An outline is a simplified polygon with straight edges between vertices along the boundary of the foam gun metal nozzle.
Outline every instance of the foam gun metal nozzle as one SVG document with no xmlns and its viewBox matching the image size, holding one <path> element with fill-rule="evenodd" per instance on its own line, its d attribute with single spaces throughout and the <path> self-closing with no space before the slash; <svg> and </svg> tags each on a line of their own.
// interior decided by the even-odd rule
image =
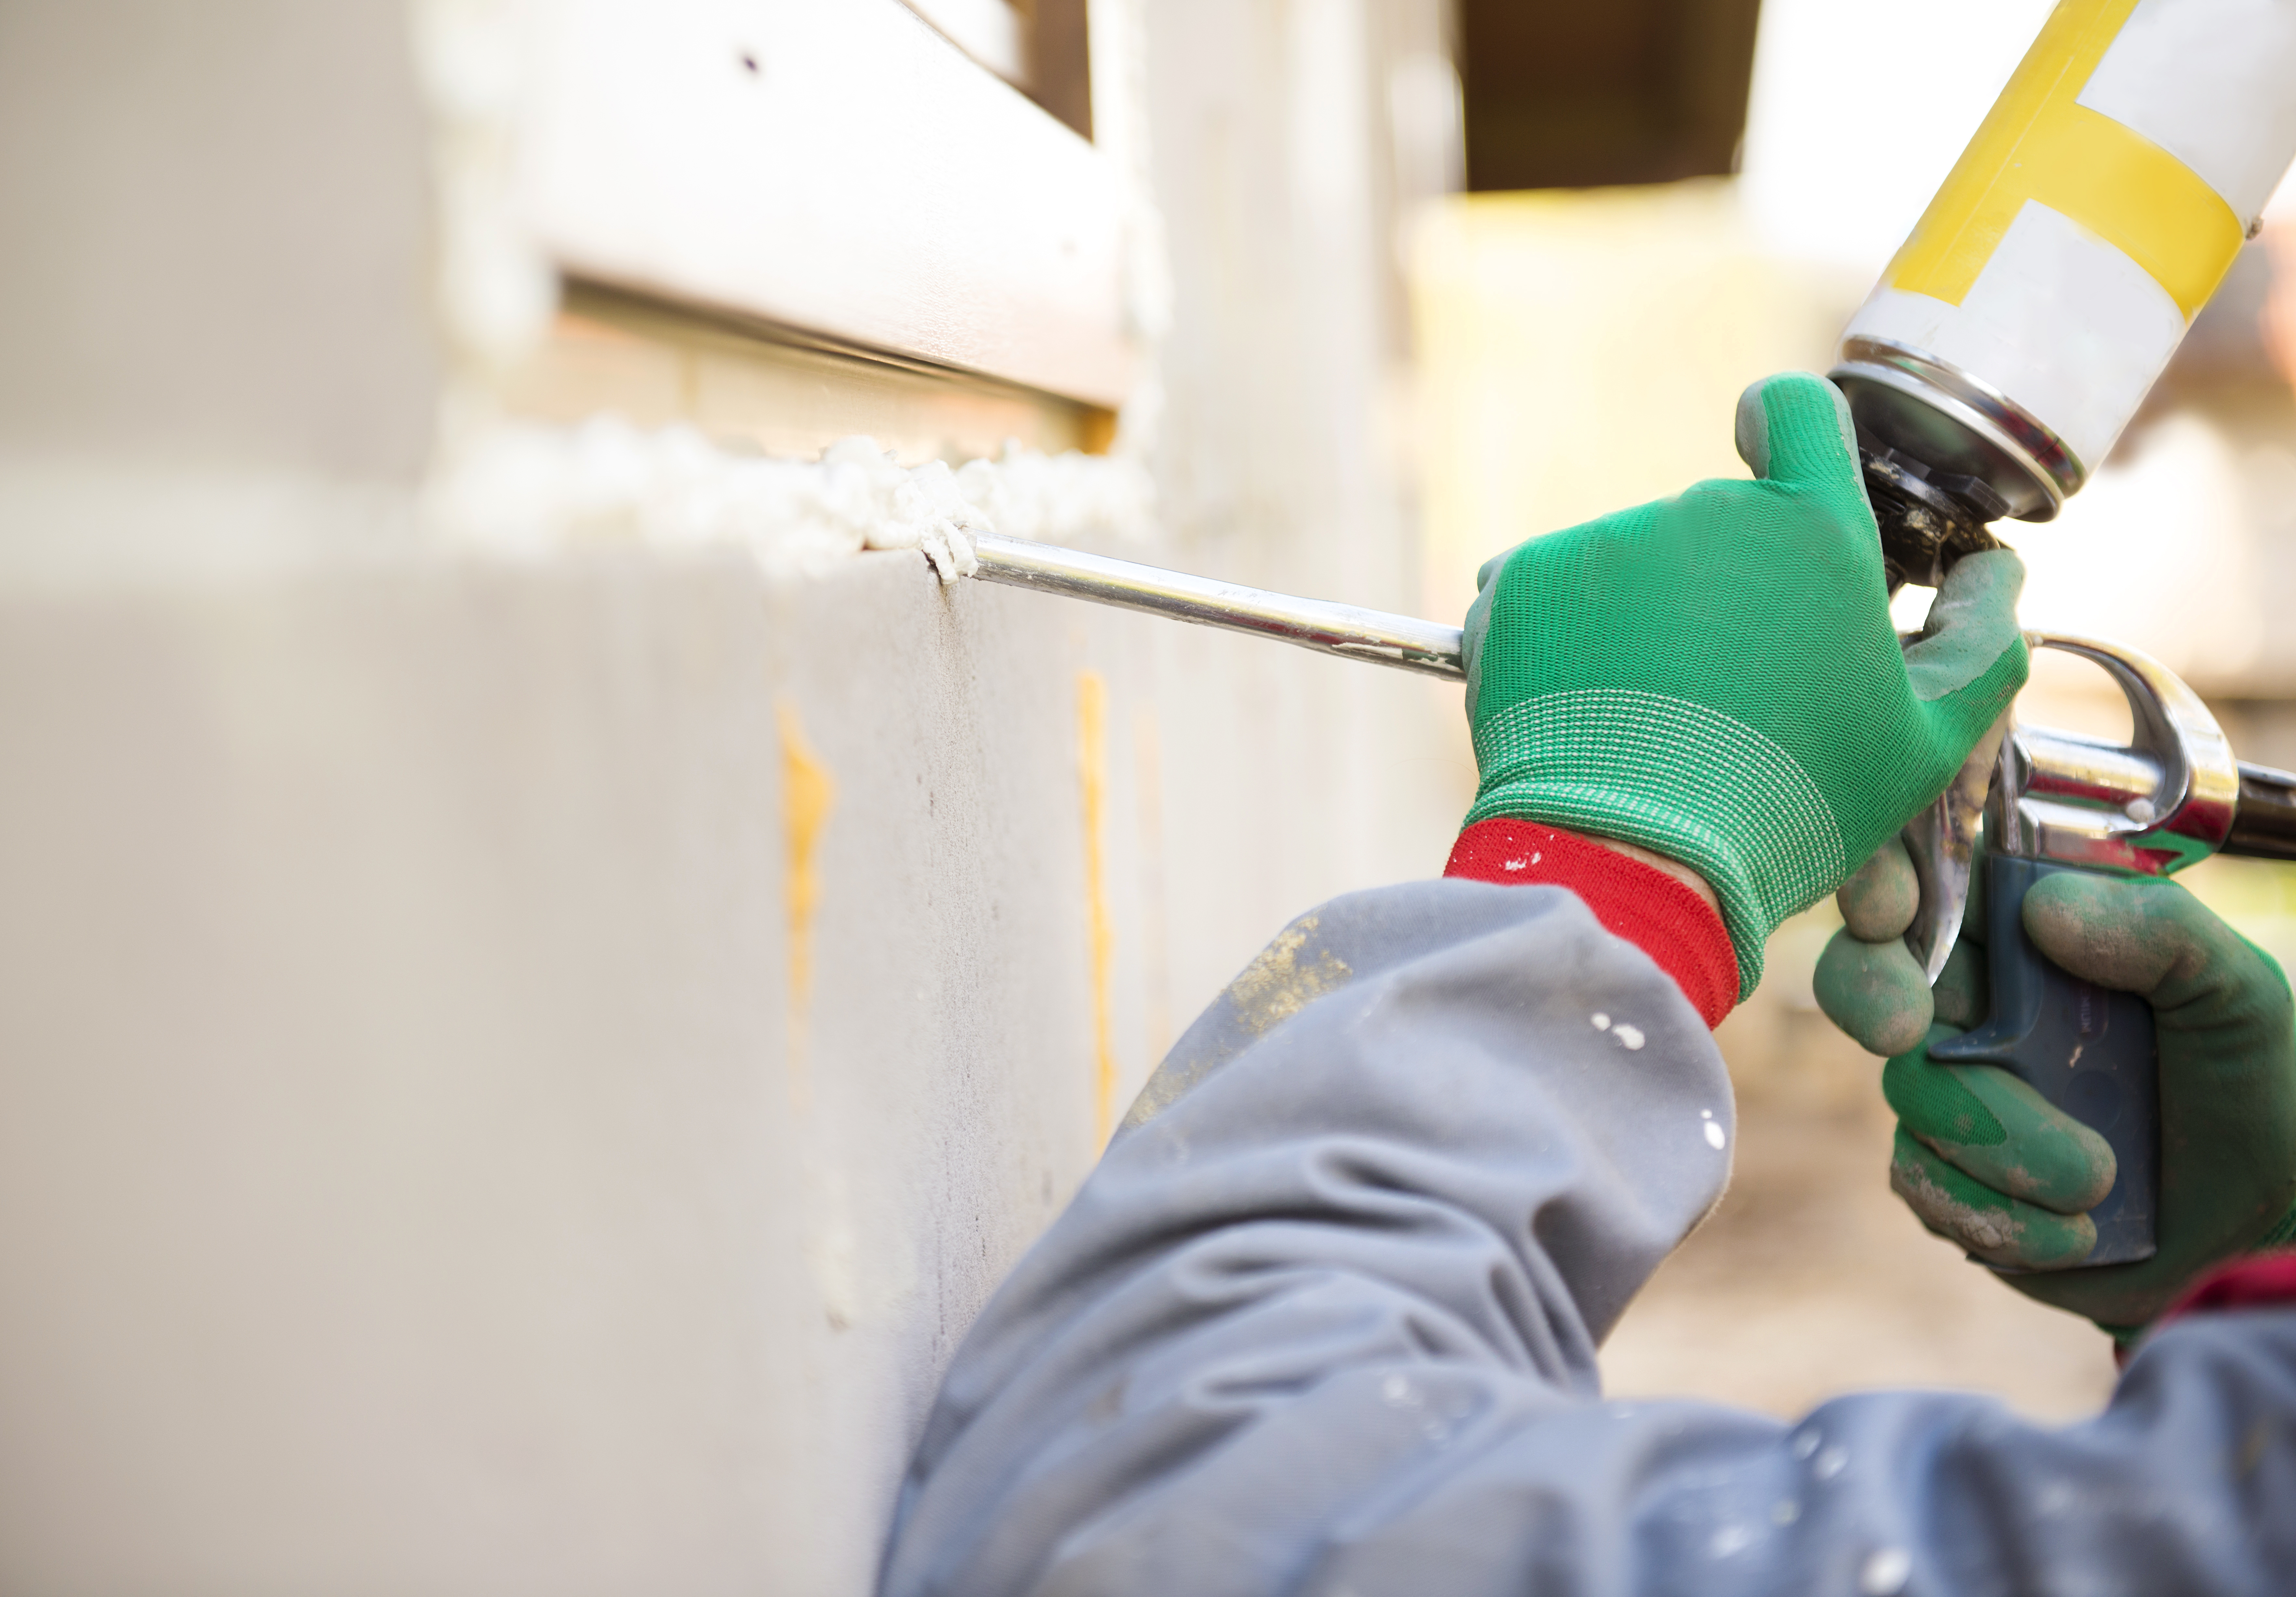
<svg viewBox="0 0 2296 1597">
<path fill-rule="evenodd" d="M 1464 682 L 1461 628 L 1341 603 L 1300 598 L 1095 554 L 989 534 L 975 536 L 979 578 L 1282 641 L 1299 646 Z"/>
<path fill-rule="evenodd" d="M 2031 634 L 2033 645 L 2078 652 L 2111 670 L 2129 697 L 2137 736 L 2128 748 L 2041 727 L 2007 727 L 1979 750 L 1948 794 L 1915 823 L 1933 828 L 1933 843 L 1915 846 L 1915 857 L 1959 870 L 1959 887 L 1925 894 L 1916 954 L 1939 966 L 1957 931 L 1978 822 L 1998 766 L 2013 773 L 2019 817 L 2040 851 L 2100 864 L 2157 858 L 2181 864 L 2213 850 L 2254 857 L 2296 860 L 2296 774 L 2233 761 L 2221 733 L 2196 695 L 2157 661 L 2119 645 L 2054 634 Z M 989 534 L 977 536 L 978 579 L 1115 606 L 1462 682 L 1462 629 L 1415 618 L 1328 601 L 1302 598 L 1083 552 Z"/>
</svg>

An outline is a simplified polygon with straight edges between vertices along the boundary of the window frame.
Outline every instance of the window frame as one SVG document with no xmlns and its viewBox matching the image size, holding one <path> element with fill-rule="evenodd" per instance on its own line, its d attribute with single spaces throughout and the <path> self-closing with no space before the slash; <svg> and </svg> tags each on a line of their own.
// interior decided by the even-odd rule
<svg viewBox="0 0 2296 1597">
<path fill-rule="evenodd" d="M 898 0 L 569 0 L 533 10 L 535 70 L 521 101 L 513 179 L 518 211 L 531 235 L 563 274 L 739 314 L 1113 409 L 1126 399 L 1139 364 L 1125 312 L 1126 176 L 1106 154 L 956 47 Z"/>
</svg>

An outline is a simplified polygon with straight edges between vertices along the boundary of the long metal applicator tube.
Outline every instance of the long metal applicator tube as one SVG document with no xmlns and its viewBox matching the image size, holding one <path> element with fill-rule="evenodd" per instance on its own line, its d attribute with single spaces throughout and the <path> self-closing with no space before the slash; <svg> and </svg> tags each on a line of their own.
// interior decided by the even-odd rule
<svg viewBox="0 0 2296 1597">
<path fill-rule="evenodd" d="M 974 538 L 980 579 L 1160 615 L 1169 618 L 1283 641 L 1301 647 L 1464 682 L 1461 628 L 1332 602 L 1300 598 L 1111 558 L 989 534 Z"/>
<path fill-rule="evenodd" d="M 1305 599 L 1111 558 L 989 534 L 975 535 L 978 579 L 1046 592 L 1292 643 L 1297 646 L 1463 682 L 1462 630 L 1415 618 L 1330 602 Z M 2116 803 L 2155 790 L 2159 774 L 2144 756 L 2038 728 L 2021 727 L 2015 735 L 2034 790 Z M 2243 764 L 2240 815 L 2226 853 L 2296 859 L 2296 775 Z"/>
</svg>

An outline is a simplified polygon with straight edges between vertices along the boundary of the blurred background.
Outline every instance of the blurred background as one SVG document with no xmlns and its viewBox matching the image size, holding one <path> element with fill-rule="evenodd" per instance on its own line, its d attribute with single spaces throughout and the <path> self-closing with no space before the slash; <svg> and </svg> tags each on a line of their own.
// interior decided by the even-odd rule
<svg viewBox="0 0 2296 1597">
<path fill-rule="evenodd" d="M 1439 871 L 1475 779 L 1454 687 L 930 573 L 948 516 L 1275 588 L 1456 618 L 1491 553 L 1739 466 L 1730 443 L 1736 394 L 1771 371 L 1828 366 L 1834 340 L 2043 21 L 2040 0 L 0 0 L 0 1591 L 30 1593 L 863 1592 L 939 1372 L 987 1294 L 1068 1198 L 1175 1035 L 1290 918 L 1332 894 Z M 1923 1232 L 1890 1194 L 1878 1068 L 1816 1012 L 1808 975 L 1834 921 L 1824 905 L 1780 930 L 1762 989 L 1721 1028 L 1742 1110 L 1734 1185 L 1603 1351 L 1611 1390 L 1700 1394 L 1785 1414 L 1863 1383 L 1973 1386 L 2051 1420 L 2093 1409 L 2112 1380 L 2103 1338 L 2005 1289 Z M 2030 567 L 2027 619 L 2129 641 L 2186 675 L 2251 760 L 2296 760 L 2296 207 L 2284 193 L 2134 427 L 2059 523 L 2007 530 Z M 2279 868 L 2223 863 L 2187 880 L 2263 946 L 2296 955 L 2296 891 Z M 2028 718 L 2125 735 L 2103 681 L 2044 659 Z"/>
</svg>

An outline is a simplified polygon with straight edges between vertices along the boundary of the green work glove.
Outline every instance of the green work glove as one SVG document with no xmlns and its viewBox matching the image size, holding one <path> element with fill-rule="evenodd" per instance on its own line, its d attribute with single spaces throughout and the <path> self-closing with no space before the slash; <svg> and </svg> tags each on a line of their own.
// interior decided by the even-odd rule
<svg viewBox="0 0 2296 1597">
<path fill-rule="evenodd" d="M 1736 446 L 1759 481 L 1702 481 L 1679 495 L 1528 541 L 1484 566 L 1464 633 L 1467 707 L 1481 782 L 1467 823 L 1512 816 L 1642 845 L 1695 868 L 1715 889 L 1736 953 L 1742 997 L 1759 982 L 1763 943 L 1780 921 L 1818 899 L 1940 791 L 2026 678 L 2029 659 L 2013 612 L 2023 568 L 2006 550 L 1965 557 L 1946 580 L 1921 639 L 1902 651 L 1892 627 L 1876 528 L 1866 497 L 1846 402 L 1828 382 L 1791 373 L 1750 387 L 1737 407 Z"/>
<path fill-rule="evenodd" d="M 1931 995 L 1897 936 L 1911 918 L 1911 866 L 1893 842 L 1841 889 L 1846 927 L 1820 962 L 1819 997 L 1827 1012 L 1860 1041 L 1926 1030 L 1884 1067 L 1883 1091 L 1899 1117 L 1891 1183 L 1928 1227 L 1988 1261 L 2030 1272 L 2003 1278 L 2034 1298 L 2087 1315 L 2124 1339 L 2144 1326 L 2209 1266 L 2251 1249 L 2296 1241 L 2296 1032 L 2289 987 L 2278 966 L 2174 882 L 2066 872 L 2045 877 L 2028 892 L 2024 929 L 2046 955 L 2079 978 L 2144 995 L 2152 1006 L 2159 1049 L 2162 1166 L 2157 1255 L 2138 1264 L 2076 1270 L 2095 1239 L 2087 1212 L 2111 1189 L 2114 1160 L 2105 1142 L 2003 1069 L 1931 1061 L 1926 1044 L 1979 1023 L 1987 1007 L 1980 902 L 1972 902 L 1962 938 Z"/>
<path fill-rule="evenodd" d="M 1933 1020 L 1965 1029 L 1977 1024 L 1987 1011 L 1986 973 L 1983 959 L 1985 867 L 1981 850 L 1972 863 L 1971 889 L 1959 940 L 1948 956 L 1933 989 L 1903 938 L 1919 905 L 1919 885 L 1910 859 L 1898 838 L 1887 839 L 1835 895 L 1845 923 L 1825 947 L 1813 975 L 1813 990 L 1820 1007 L 1835 1025 L 1871 1052 L 1888 1058 L 1921 1046 Z"/>
</svg>

